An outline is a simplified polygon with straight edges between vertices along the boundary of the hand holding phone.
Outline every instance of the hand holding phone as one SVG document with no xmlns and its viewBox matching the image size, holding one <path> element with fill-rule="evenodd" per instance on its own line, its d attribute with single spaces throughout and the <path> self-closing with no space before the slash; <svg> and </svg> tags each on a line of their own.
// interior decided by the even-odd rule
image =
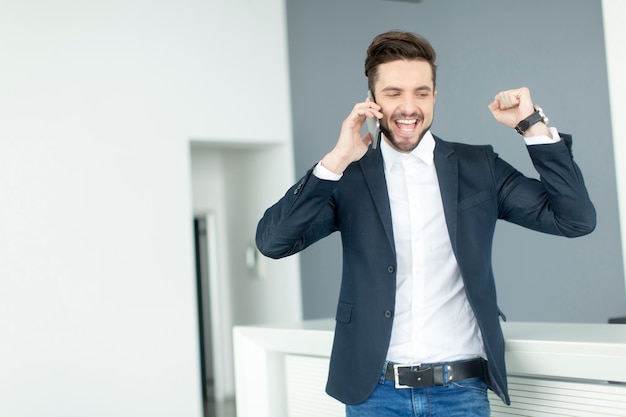
<svg viewBox="0 0 626 417">
<path fill-rule="evenodd" d="M 366 121 L 367 121 L 368 130 L 371 136 L 372 140 L 371 145 L 373 150 L 377 148 L 377 147 L 380 130 L 380 124 L 379 119 L 367 117 Z M 368 96 L 371 101 L 375 103 L 373 95 L 369 89 L 368 91 Z"/>
</svg>

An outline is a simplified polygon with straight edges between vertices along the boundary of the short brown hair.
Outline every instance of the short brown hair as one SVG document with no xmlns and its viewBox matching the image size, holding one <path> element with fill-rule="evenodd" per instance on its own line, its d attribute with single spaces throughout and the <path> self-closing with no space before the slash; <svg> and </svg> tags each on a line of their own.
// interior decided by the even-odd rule
<svg viewBox="0 0 626 417">
<path fill-rule="evenodd" d="M 365 74 L 368 78 L 368 87 L 374 94 L 374 85 L 378 76 L 378 66 L 381 64 L 398 60 L 422 60 L 427 62 L 431 65 L 433 86 L 436 86 L 436 73 L 437 67 L 435 63 L 436 57 L 435 50 L 427 39 L 413 33 L 401 31 L 391 31 L 379 35 L 374 38 L 367 51 L 367 56 L 365 62 Z"/>
</svg>

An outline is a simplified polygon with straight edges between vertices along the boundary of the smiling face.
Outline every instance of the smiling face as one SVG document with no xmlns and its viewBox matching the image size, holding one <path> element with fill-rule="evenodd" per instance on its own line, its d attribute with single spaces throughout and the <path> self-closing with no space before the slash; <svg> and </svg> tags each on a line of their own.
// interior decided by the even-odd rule
<svg viewBox="0 0 626 417">
<path fill-rule="evenodd" d="M 435 92 L 431 65 L 423 60 L 396 60 L 378 65 L 374 94 L 377 103 L 382 107 L 381 111 L 384 116 L 380 121 L 381 129 L 388 144 L 399 152 L 408 153 L 415 149 L 424 135 L 431 127 L 434 115 Z"/>
</svg>

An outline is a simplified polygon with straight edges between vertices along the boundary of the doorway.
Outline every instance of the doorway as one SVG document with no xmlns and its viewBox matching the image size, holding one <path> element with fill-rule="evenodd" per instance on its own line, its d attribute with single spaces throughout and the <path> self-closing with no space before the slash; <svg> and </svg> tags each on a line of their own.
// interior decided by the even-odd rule
<svg viewBox="0 0 626 417">
<path fill-rule="evenodd" d="M 220 402 L 232 396 L 226 384 L 230 381 L 224 376 L 228 375 L 229 363 L 225 354 L 228 344 L 224 342 L 223 331 L 229 331 L 230 325 L 224 328 L 225 310 L 223 304 L 224 296 L 219 279 L 216 225 L 217 221 L 215 213 L 209 212 L 194 216 L 195 255 L 196 261 L 196 278 L 201 368 L 202 387 L 203 401 L 208 402 Z"/>
<path fill-rule="evenodd" d="M 194 223 L 195 256 L 198 316 L 200 347 L 202 393 L 204 404 L 215 400 L 215 379 L 213 365 L 213 352 L 212 345 L 213 341 L 211 321 L 211 311 L 210 307 L 211 291 L 209 280 L 209 244 L 207 234 L 207 224 L 209 220 L 206 216 L 195 216 Z"/>
<path fill-rule="evenodd" d="M 202 389 L 207 400 L 213 399 L 215 404 L 232 403 L 235 392 L 232 328 L 239 325 L 253 325 L 271 322 L 301 320 L 301 302 L 298 258 L 294 257 L 276 262 L 266 262 L 255 252 L 254 239 L 258 219 L 275 195 L 283 192 L 293 180 L 276 161 L 286 160 L 285 148 L 274 146 L 255 146 L 231 145 L 203 142 L 190 142 L 190 148 L 193 213 L 192 219 L 196 232 L 196 267 L 202 363 Z"/>
</svg>

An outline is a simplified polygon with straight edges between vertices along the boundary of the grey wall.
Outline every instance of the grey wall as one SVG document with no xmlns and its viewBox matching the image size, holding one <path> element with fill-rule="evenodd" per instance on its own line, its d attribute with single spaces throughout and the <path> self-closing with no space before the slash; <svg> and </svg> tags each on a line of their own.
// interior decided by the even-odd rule
<svg viewBox="0 0 626 417">
<path fill-rule="evenodd" d="M 610 124 L 601 9 L 601 2 L 593 0 L 527 0 L 522 2 L 495 0 L 425 0 L 420 4 L 375 0 L 287 0 L 288 31 L 291 78 L 296 176 L 300 176 L 332 148 L 337 138 L 341 123 L 356 102 L 365 99 L 366 81 L 363 71 L 364 52 L 374 36 L 391 28 L 417 32 L 429 38 L 438 52 L 438 91 L 433 132 L 447 140 L 493 144 L 500 155 L 527 175 L 536 176 L 519 135 L 494 121 L 486 106 L 498 91 L 524 85 L 530 88 L 535 102 L 542 106 L 552 121 L 561 131 L 574 134 L 574 155 L 582 169 L 598 214 L 598 229 L 591 235 L 577 239 L 560 238 L 528 231 L 501 221 L 496 232 L 494 264 L 501 308 L 511 321 L 605 322 L 607 318 L 626 314 L 626 308 L 613 153 Z M 340 236 L 334 235 L 305 250 L 301 257 L 304 318 L 334 317 L 341 270 Z"/>
</svg>

